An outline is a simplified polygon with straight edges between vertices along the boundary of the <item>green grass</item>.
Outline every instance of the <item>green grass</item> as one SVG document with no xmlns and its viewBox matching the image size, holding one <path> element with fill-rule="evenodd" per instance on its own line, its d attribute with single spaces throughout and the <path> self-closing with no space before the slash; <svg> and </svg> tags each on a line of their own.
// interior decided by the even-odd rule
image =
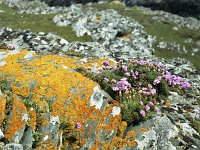
<svg viewBox="0 0 200 150">
<path fill-rule="evenodd" d="M 31 14 L 17 14 L 17 10 L 10 8 L 4 4 L 0 4 L 0 10 L 4 10 L 6 12 L 0 13 L 0 25 L 3 26 L 9 27 L 13 29 L 29 29 L 34 32 L 52 32 L 56 33 L 60 36 L 64 38 L 70 42 L 75 41 L 91 41 L 91 39 L 89 36 L 77 37 L 75 33 L 72 31 L 72 27 L 71 26 L 63 27 L 59 27 L 54 24 L 52 20 L 53 18 L 56 14 L 37 14 L 39 15 Z"/>
</svg>

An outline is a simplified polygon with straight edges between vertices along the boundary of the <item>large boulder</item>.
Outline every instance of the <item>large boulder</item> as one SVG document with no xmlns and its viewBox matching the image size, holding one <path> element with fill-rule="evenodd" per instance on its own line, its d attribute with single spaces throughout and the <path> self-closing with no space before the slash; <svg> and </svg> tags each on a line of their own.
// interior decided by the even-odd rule
<svg viewBox="0 0 200 150">
<path fill-rule="evenodd" d="M 45 56 L 36 54 L 32 51 L 25 51 L 16 50 L 10 51 L 2 50 L 0 53 L 0 101 L 1 105 L 0 110 L 0 128 L 2 140 L 11 145 L 6 145 L 4 149 L 10 149 L 10 147 L 14 147 L 16 149 L 29 149 L 33 148 L 40 149 L 59 149 L 62 147 L 65 149 L 77 149 L 81 148 L 106 149 L 111 146 L 117 148 L 135 146 L 135 141 L 133 137 L 133 132 L 131 131 L 128 137 L 124 138 L 123 134 L 126 128 L 126 123 L 121 120 L 120 108 L 117 103 L 109 103 L 111 99 L 108 94 L 101 89 L 98 84 L 74 70 L 78 67 L 91 66 L 101 64 L 104 59 L 92 60 L 86 64 L 77 58 L 72 59 L 65 56 L 49 55 Z"/>
<path fill-rule="evenodd" d="M 198 0 L 124 0 L 125 4 L 128 6 L 138 5 L 141 6 L 150 7 L 155 10 L 162 10 L 173 13 L 183 16 L 192 16 L 200 19 L 200 1 Z"/>
</svg>

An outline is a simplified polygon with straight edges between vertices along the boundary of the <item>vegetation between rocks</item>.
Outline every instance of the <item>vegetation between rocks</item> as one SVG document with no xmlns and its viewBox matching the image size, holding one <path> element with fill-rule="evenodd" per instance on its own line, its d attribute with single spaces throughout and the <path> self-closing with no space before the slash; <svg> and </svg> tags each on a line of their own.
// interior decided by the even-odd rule
<svg viewBox="0 0 200 150">
<path fill-rule="evenodd" d="M 100 84 L 103 89 L 108 92 L 111 97 L 119 102 L 122 109 L 122 119 L 131 124 L 137 123 L 148 118 L 152 116 L 153 112 L 160 112 L 158 107 L 161 102 L 167 100 L 169 95 L 169 91 L 176 91 L 180 94 L 185 94 L 187 89 L 190 89 L 191 86 L 189 82 L 185 81 L 182 77 L 174 75 L 167 71 L 167 69 L 161 63 L 151 62 L 140 60 L 130 60 L 127 64 L 121 60 L 116 65 L 112 67 L 109 61 L 105 61 L 100 68 L 90 68 L 84 69 L 78 68 L 77 71 L 84 73 L 88 77 Z"/>
</svg>

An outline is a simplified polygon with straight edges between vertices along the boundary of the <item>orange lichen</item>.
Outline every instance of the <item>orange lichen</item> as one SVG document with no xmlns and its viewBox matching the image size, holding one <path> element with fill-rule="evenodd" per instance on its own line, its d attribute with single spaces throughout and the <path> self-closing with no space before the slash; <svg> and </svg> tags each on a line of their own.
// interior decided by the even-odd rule
<svg viewBox="0 0 200 150">
<path fill-rule="evenodd" d="M 29 109 L 28 112 L 30 120 L 29 123 L 30 128 L 34 131 L 36 130 L 36 111 L 32 109 Z"/>
<path fill-rule="evenodd" d="M 26 121 L 24 120 L 22 120 L 24 115 L 27 114 L 27 110 L 25 106 L 21 100 L 16 96 L 12 97 L 14 98 L 12 106 L 13 107 L 11 112 L 11 116 L 7 122 L 5 134 L 5 137 L 9 139 L 12 138 L 12 137 L 16 132 L 24 127 L 25 127 Z"/>
<path fill-rule="evenodd" d="M 5 117 L 5 113 L 6 103 L 6 99 L 4 95 L 3 95 L 1 96 L 0 97 L 0 106 L 1 104 L 0 109 L 0 127 Z"/>
</svg>

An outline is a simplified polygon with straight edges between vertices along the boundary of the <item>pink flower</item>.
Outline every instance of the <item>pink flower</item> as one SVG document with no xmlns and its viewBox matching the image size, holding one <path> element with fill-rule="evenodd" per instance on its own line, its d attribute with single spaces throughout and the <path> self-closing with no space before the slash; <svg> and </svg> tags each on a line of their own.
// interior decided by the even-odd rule
<svg viewBox="0 0 200 150">
<path fill-rule="evenodd" d="M 151 107 L 154 106 L 153 102 L 149 102 L 149 106 Z"/>
<path fill-rule="evenodd" d="M 156 107 L 153 109 L 157 112 L 159 112 L 159 108 L 157 107 Z"/>
<path fill-rule="evenodd" d="M 109 79 L 105 77 L 104 80 L 105 82 L 109 82 Z"/>
<path fill-rule="evenodd" d="M 154 85 L 159 84 L 161 80 L 161 76 L 158 76 L 154 81 L 153 83 Z"/>
<path fill-rule="evenodd" d="M 76 124 L 76 128 L 79 129 L 81 129 L 82 126 L 81 125 L 78 121 Z"/>
<path fill-rule="evenodd" d="M 142 117 L 145 117 L 145 113 L 146 114 L 144 110 L 140 110 L 140 113 Z"/>
<path fill-rule="evenodd" d="M 151 91 L 151 95 L 155 95 L 156 93 L 156 89 L 152 89 Z"/>
<path fill-rule="evenodd" d="M 191 86 L 189 82 L 186 81 L 182 83 L 181 87 L 182 89 L 186 89 L 191 88 Z"/>
<path fill-rule="evenodd" d="M 115 91 L 119 91 L 119 88 L 117 87 L 112 87 L 112 90 Z"/>
<path fill-rule="evenodd" d="M 126 76 L 130 76 L 130 73 L 128 72 L 125 73 Z"/>
<path fill-rule="evenodd" d="M 117 68 L 117 66 L 115 66 L 111 69 L 113 69 L 114 72 Z"/>
<path fill-rule="evenodd" d="M 146 112 L 147 111 L 151 109 L 150 108 L 147 104 L 145 107 Z"/>
<path fill-rule="evenodd" d="M 106 66 L 110 66 L 110 65 L 109 61 L 104 61 L 102 65 Z"/>
<path fill-rule="evenodd" d="M 122 64 L 122 68 L 124 72 L 127 72 L 127 66 L 123 65 Z"/>
</svg>

